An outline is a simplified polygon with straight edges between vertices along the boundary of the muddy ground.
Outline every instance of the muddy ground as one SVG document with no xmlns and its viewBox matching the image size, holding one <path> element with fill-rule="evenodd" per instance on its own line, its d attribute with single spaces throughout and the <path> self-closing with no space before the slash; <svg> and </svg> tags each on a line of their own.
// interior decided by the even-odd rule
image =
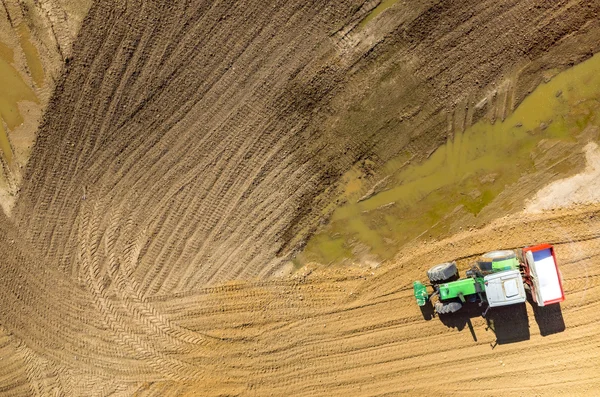
<svg viewBox="0 0 600 397">
<path fill-rule="evenodd" d="M 362 24 L 379 1 L 145 1 L 117 2 L 100 0 L 77 7 L 62 1 L 32 2 L 32 10 L 62 10 L 62 19 L 45 12 L 52 29 L 31 25 L 32 42 L 41 55 L 45 34 L 52 30 L 61 50 L 48 63 L 60 70 L 55 81 L 47 81 L 48 98 L 31 152 L 22 156 L 23 176 L 12 181 L 14 198 L 3 203 L 9 215 L 0 215 L 0 325 L 0 390 L 7 395 L 383 395 L 445 393 L 462 395 L 585 394 L 597 389 L 598 333 L 595 326 L 599 212 L 595 199 L 575 201 L 582 206 L 561 209 L 565 202 L 528 214 L 497 206 L 477 228 L 406 245 L 375 270 L 366 264 L 327 267 L 316 262 L 288 275 L 292 260 L 327 223 L 345 189 L 343 177 L 357 165 L 365 169 L 367 191 L 378 183 L 385 163 L 401 155 L 418 164 L 480 119 L 501 123 L 540 83 L 589 58 L 600 49 L 600 2 L 568 1 L 425 1 L 416 5 L 399 2 Z M 458 258 L 462 270 L 479 254 L 497 248 L 511 248 L 542 241 L 556 243 L 567 296 L 565 304 L 541 311 L 530 305 L 493 313 L 487 325 L 476 306 L 452 318 L 433 318 L 414 304 L 411 286 L 432 263 Z M 596 178 L 593 145 L 587 156 L 571 156 L 569 175 L 583 170 L 584 181 Z M 36 85 L 23 57 L 12 64 L 30 84 Z M 9 27 L 11 17 L 24 2 L 3 1 Z M 532 200 L 545 183 L 562 178 L 559 174 L 530 186 Z"/>
<path fill-rule="evenodd" d="M 73 2 L 62 0 L 44 0 L 40 1 L 24 0 L 17 1 L 5 0 L 0 8 L 0 82 L 2 88 L 0 95 L 0 208 L 9 215 L 15 203 L 35 140 L 37 128 L 57 82 L 64 70 L 64 65 L 70 61 L 73 41 L 90 6 L 89 0 Z"/>
</svg>

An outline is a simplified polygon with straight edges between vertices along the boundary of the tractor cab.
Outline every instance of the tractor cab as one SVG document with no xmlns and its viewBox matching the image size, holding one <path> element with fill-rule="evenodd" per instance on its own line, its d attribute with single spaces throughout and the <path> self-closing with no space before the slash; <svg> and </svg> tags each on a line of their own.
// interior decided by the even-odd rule
<svg viewBox="0 0 600 397">
<path fill-rule="evenodd" d="M 508 270 L 486 275 L 484 278 L 485 289 L 487 300 L 489 307 L 495 307 L 516 304 L 525 302 L 527 298 L 523 284 L 523 280 L 519 270 Z"/>
</svg>

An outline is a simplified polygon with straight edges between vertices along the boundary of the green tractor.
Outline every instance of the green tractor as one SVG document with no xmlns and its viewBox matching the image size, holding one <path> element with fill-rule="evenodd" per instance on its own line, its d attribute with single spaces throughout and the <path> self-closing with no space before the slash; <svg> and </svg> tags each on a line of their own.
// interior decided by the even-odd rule
<svg viewBox="0 0 600 397">
<path fill-rule="evenodd" d="M 478 264 L 466 272 L 466 278 L 458 279 L 458 271 L 455 262 L 442 263 L 431 268 L 427 273 L 433 292 L 428 293 L 428 286 L 418 281 L 413 282 L 414 295 L 418 304 L 422 307 L 431 302 L 433 297 L 438 297 L 438 301 L 434 304 L 435 311 L 440 314 L 453 313 L 461 309 L 465 302 L 477 302 L 481 305 L 486 302 L 488 306 L 483 314 L 484 317 L 490 307 L 510 305 L 525 302 L 526 296 L 523 279 L 521 272 L 521 264 L 514 250 L 503 250 L 490 252 L 482 256 Z"/>
</svg>

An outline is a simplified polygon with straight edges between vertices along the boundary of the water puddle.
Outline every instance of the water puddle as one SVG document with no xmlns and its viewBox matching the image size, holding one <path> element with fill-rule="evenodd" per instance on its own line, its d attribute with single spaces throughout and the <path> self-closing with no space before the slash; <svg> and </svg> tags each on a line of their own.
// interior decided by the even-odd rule
<svg viewBox="0 0 600 397">
<path fill-rule="evenodd" d="M 392 6 L 400 0 L 382 0 L 380 4 L 376 7 L 360 22 L 359 27 L 359 28 L 363 28 L 366 25 L 372 20 L 379 15 L 384 11 Z"/>
<path fill-rule="evenodd" d="M 21 47 L 25 55 L 26 61 L 34 83 L 38 87 L 42 87 L 44 84 L 44 71 L 37 48 L 31 43 L 29 30 L 25 24 L 20 24 L 18 30 Z"/>
<path fill-rule="evenodd" d="M 23 80 L 20 75 L 14 67 L 4 59 L 0 57 L 0 87 L 2 87 L 0 94 L 0 114 L 10 130 L 21 124 L 23 119 L 18 109 L 17 104 L 19 101 L 26 100 L 38 103 L 37 98 L 32 90 Z"/>
<path fill-rule="evenodd" d="M 365 196 L 360 173 L 355 168 L 344 177 L 346 204 L 336 209 L 327 225 L 310 239 L 305 249 L 295 260 L 299 264 L 310 262 L 333 263 L 369 257 L 379 260 L 390 259 L 403 245 L 425 233 L 437 236 L 449 230 L 448 218 L 457 213 L 475 217 L 508 186 L 517 182 L 522 175 L 536 173 L 534 159 L 541 154 L 538 144 L 543 140 L 562 142 L 573 142 L 578 134 L 591 124 L 600 126 L 600 55 L 596 55 L 588 60 L 557 75 L 547 83 L 541 85 L 504 121 L 491 124 L 487 121 L 478 122 L 438 149 L 423 163 L 405 166 L 411 157 L 407 154 L 389 161 L 378 174 L 383 182 Z"/>
<path fill-rule="evenodd" d="M 6 45 L 4 43 L 0 42 L 0 57 L 10 63 L 14 63 L 14 53 L 12 49 Z"/>
<path fill-rule="evenodd" d="M 14 51 L 4 44 L 0 42 L 0 150 L 3 155 L 4 160 L 11 164 L 13 158 L 13 154 L 9 139 L 8 132 L 14 129 L 23 123 L 23 117 L 19 111 L 18 104 L 21 101 L 30 101 L 36 103 L 40 103 L 32 89 L 23 79 L 19 73 L 13 66 L 14 58 Z M 35 81 L 43 83 L 43 70 L 37 68 L 36 63 L 41 67 L 37 51 L 29 41 L 28 30 L 22 30 L 26 33 L 21 44 L 26 55 L 27 63 L 31 62 L 33 66 L 30 68 Z M 40 70 L 42 74 L 41 81 L 39 74 Z"/>
</svg>

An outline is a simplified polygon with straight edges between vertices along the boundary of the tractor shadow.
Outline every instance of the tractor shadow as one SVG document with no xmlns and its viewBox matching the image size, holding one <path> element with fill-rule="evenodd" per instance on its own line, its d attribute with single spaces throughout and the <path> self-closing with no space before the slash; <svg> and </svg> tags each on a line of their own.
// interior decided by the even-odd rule
<svg viewBox="0 0 600 397">
<path fill-rule="evenodd" d="M 432 302 L 428 300 L 425 305 L 420 307 L 421 313 L 422 315 L 424 320 L 428 321 L 432 320 L 435 316 L 435 311 Z"/>
<path fill-rule="evenodd" d="M 487 323 L 486 331 L 492 331 L 497 339 L 490 345 L 494 348 L 498 345 L 520 342 L 530 339 L 530 333 L 529 322 L 526 305 L 524 304 L 493 308 L 488 311 L 485 318 Z M 478 341 L 471 319 L 481 317 L 484 311 L 485 307 L 481 307 L 476 303 L 466 303 L 460 311 L 450 314 L 439 314 L 438 317 L 443 324 L 450 328 L 456 328 L 459 332 L 468 327 L 474 342 Z"/>
<path fill-rule="evenodd" d="M 531 338 L 529 320 L 526 303 L 522 304 L 491 308 L 487 313 L 485 318 L 487 323 L 486 331 L 494 332 L 496 339 L 491 345 L 492 349 L 499 345 L 514 343 L 528 340 Z M 535 320 L 539 328 L 541 337 L 563 332 L 566 328 L 560 304 L 554 304 L 549 306 L 541 307 L 534 303 L 529 295 L 528 300 L 532 307 Z M 485 307 L 481 307 L 476 303 L 466 303 L 458 312 L 450 314 L 437 314 L 440 321 L 449 328 L 456 328 L 459 332 L 468 327 L 474 341 L 478 341 L 471 319 L 481 317 Z M 423 318 L 428 321 L 437 317 L 432 304 L 429 300 L 426 305 L 420 308 Z"/>
<path fill-rule="evenodd" d="M 438 317 L 444 325 L 450 328 L 455 328 L 459 331 L 464 330 L 467 325 L 474 341 L 478 340 L 471 320 L 472 318 L 481 317 L 484 309 L 476 303 L 468 303 L 463 305 L 463 306 L 458 312 L 449 314 L 438 314 Z"/>
<path fill-rule="evenodd" d="M 530 339 L 530 329 L 526 303 L 500 307 L 496 307 L 489 310 L 486 316 L 487 326 L 485 331 L 491 331 L 496 335 L 496 340 L 491 344 L 492 349 L 499 345 L 520 342 Z"/>
<path fill-rule="evenodd" d="M 528 300 L 532 307 L 535 320 L 539 328 L 541 336 L 546 336 L 562 332 L 566 329 L 566 327 L 562 313 L 560 303 L 554 304 L 547 306 L 541 307 L 534 303 L 530 296 L 528 296 Z"/>
</svg>

